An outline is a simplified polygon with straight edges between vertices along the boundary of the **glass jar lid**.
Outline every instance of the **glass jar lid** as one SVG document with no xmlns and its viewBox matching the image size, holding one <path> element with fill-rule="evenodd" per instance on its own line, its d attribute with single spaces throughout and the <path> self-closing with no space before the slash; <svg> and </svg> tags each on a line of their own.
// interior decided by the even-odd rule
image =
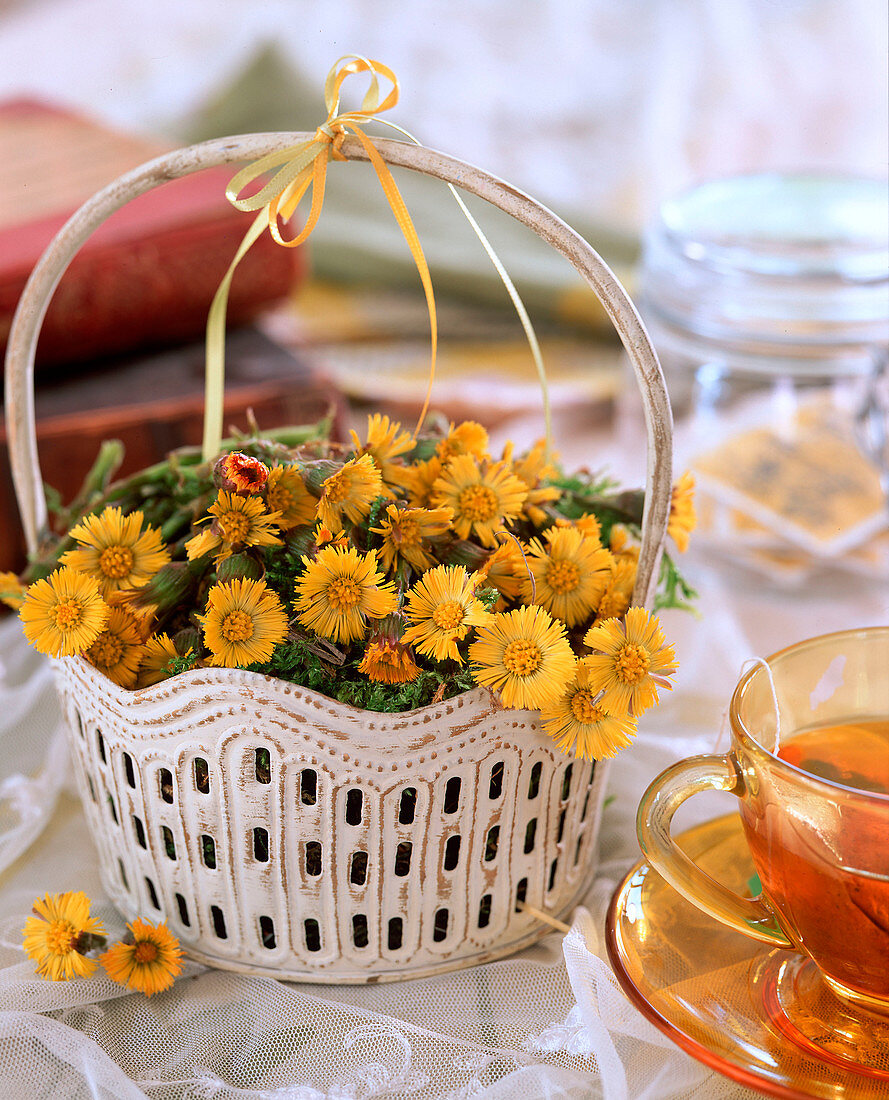
<svg viewBox="0 0 889 1100">
<path fill-rule="evenodd" d="M 753 355 L 775 355 L 785 359 L 855 355 L 866 348 L 870 359 L 878 346 L 889 344 L 889 190 L 884 180 L 836 175 L 768 174 L 743 175 L 707 182 L 665 203 L 646 236 L 640 290 L 643 313 L 681 338 L 723 345 L 727 351 Z"/>
</svg>

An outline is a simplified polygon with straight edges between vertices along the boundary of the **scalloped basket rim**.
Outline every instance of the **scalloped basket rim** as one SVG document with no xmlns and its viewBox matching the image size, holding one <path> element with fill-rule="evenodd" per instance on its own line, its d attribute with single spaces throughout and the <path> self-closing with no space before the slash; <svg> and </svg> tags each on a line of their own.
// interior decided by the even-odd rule
<svg viewBox="0 0 889 1100">
<path fill-rule="evenodd" d="M 272 676 L 244 669 L 211 666 L 183 671 L 154 685 L 138 689 L 128 689 L 117 684 L 79 655 L 52 659 L 56 666 L 69 665 L 79 670 L 81 677 L 95 682 L 125 710 L 134 710 L 144 704 L 159 702 L 170 693 L 184 691 L 191 686 L 210 687 L 215 686 L 244 688 L 261 687 L 278 700 L 283 696 L 305 700 L 310 706 L 327 709 L 329 714 L 366 727 L 371 719 L 378 734 L 402 729 L 405 723 L 416 724 L 417 719 L 425 720 L 446 719 L 458 708 L 476 703 L 492 715 L 519 714 L 536 723 L 539 712 L 508 707 L 498 704 L 491 690 L 481 685 L 459 693 L 437 703 L 406 711 L 391 712 L 358 708 L 325 695 L 319 691 Z"/>
</svg>

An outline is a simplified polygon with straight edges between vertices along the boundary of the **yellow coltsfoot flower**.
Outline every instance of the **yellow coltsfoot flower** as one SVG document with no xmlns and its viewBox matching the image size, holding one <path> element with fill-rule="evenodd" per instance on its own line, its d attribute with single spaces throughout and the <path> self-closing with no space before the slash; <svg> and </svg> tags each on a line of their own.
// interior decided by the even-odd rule
<svg viewBox="0 0 889 1100">
<path fill-rule="evenodd" d="M 631 743 L 636 731 L 636 723 L 632 718 L 611 716 L 598 704 L 596 694 L 589 688 L 590 670 L 585 660 L 581 660 L 574 679 L 557 699 L 541 708 L 541 724 L 562 751 L 587 760 L 599 760 L 616 755 L 618 751 Z"/>
<path fill-rule="evenodd" d="M 476 587 L 464 566 L 439 566 L 425 572 L 407 594 L 404 616 L 410 624 L 401 636 L 403 641 L 414 645 L 418 652 L 439 661 L 449 659 L 464 663 L 456 643 L 465 639 L 470 628 L 480 626 L 489 620 L 490 615 L 475 595 Z"/>
<path fill-rule="evenodd" d="M 383 483 L 387 486 L 405 489 L 410 483 L 411 477 L 401 460 L 402 456 L 413 449 L 414 441 L 409 431 L 403 430 L 399 422 L 393 421 L 387 416 L 379 414 L 368 415 L 368 421 L 366 442 L 362 444 L 356 432 L 350 430 L 350 435 L 356 451 L 356 457 L 369 455 L 380 472 Z"/>
<path fill-rule="evenodd" d="M 382 494 L 382 477 L 370 454 L 366 454 L 351 460 L 324 480 L 321 487 L 321 496 L 318 502 L 318 517 L 323 525 L 334 531 L 342 529 L 344 521 L 354 524 L 360 523 L 369 513 L 375 499 Z"/>
<path fill-rule="evenodd" d="M 124 515 L 120 508 L 109 506 L 98 515 L 90 515 L 70 530 L 69 536 L 81 544 L 79 548 L 65 552 L 60 559 L 62 565 L 69 567 L 96 580 L 104 598 L 119 590 L 139 587 L 147 583 L 170 559 L 170 552 L 163 543 L 160 532 L 151 526 L 143 527 L 144 516 L 140 510 Z"/>
<path fill-rule="evenodd" d="M 616 524 L 611 528 L 609 547 L 616 560 L 628 560 L 636 564 L 639 557 L 640 549 L 638 545 L 634 545 L 630 540 L 630 533 L 624 525 Z"/>
<path fill-rule="evenodd" d="M 281 546 L 282 542 L 277 533 L 279 514 L 275 512 L 269 513 L 263 500 L 255 495 L 244 496 L 219 490 L 215 503 L 208 508 L 208 513 L 215 518 L 213 524 L 184 544 L 189 562 L 216 550 L 216 564 L 230 556 L 234 552 L 248 547 Z"/>
<path fill-rule="evenodd" d="M 369 642 L 359 667 L 359 671 L 365 674 L 372 681 L 386 683 L 404 683 L 414 681 L 420 672 L 409 646 L 399 639 L 383 635 L 375 638 Z"/>
<path fill-rule="evenodd" d="M 0 601 L 16 611 L 22 606 L 28 586 L 22 584 L 15 573 L 9 572 L 0 572 Z"/>
<path fill-rule="evenodd" d="M 355 548 L 343 549 L 332 545 L 320 550 L 314 560 L 303 557 L 306 571 L 296 582 L 296 599 L 294 604 L 300 624 L 333 641 L 346 643 L 363 638 L 367 631 L 367 619 L 382 619 L 396 608 L 395 588 L 378 569 L 376 551 L 360 554 Z"/>
<path fill-rule="evenodd" d="M 37 963 L 36 972 L 42 977 L 57 981 L 80 977 L 88 977 L 96 970 L 96 961 L 84 956 L 83 951 L 100 941 L 104 942 L 102 921 L 89 915 L 90 899 L 81 890 L 45 896 L 33 902 L 34 916 L 28 918 L 22 931 L 24 948 L 28 956 Z"/>
<path fill-rule="evenodd" d="M 512 600 L 518 597 L 524 579 L 531 576 L 527 558 L 527 547 L 514 537 L 506 537 L 501 544 L 473 574 L 476 590 L 486 586 L 496 589 L 507 600 Z"/>
<path fill-rule="evenodd" d="M 137 917 L 133 922 L 127 925 L 129 933 L 124 940 L 115 944 L 100 957 L 108 977 L 132 990 L 143 993 L 149 997 L 170 987 L 182 970 L 181 958 L 182 952 L 179 943 L 162 921 L 154 925 Z"/>
<path fill-rule="evenodd" d="M 278 523 L 283 531 L 288 531 L 297 526 L 311 524 L 315 521 L 318 501 L 308 490 L 298 469 L 294 466 L 275 465 L 270 471 L 265 491 L 266 502 L 270 511 L 279 514 Z"/>
<path fill-rule="evenodd" d="M 611 554 L 576 528 L 553 526 L 543 533 L 543 541 L 535 538 L 531 541 L 527 557 L 528 569 L 531 575 L 522 578 L 521 590 L 524 603 L 540 605 L 571 628 L 588 620 L 597 606 L 612 577 L 613 559 Z"/>
<path fill-rule="evenodd" d="M 561 527 L 573 527 L 580 531 L 589 539 L 599 545 L 601 545 L 601 526 L 597 517 L 591 513 L 587 513 L 575 519 L 571 520 L 560 518 L 556 520 L 556 526 Z"/>
<path fill-rule="evenodd" d="M 84 654 L 85 659 L 115 683 L 126 688 L 135 687 L 144 651 L 145 630 L 144 619 L 123 607 L 111 605 L 105 627 Z"/>
<path fill-rule="evenodd" d="M 644 711 L 658 702 L 658 688 L 672 688 L 669 678 L 677 669 L 673 647 L 666 644 L 657 618 L 640 606 L 628 610 L 624 619 L 611 618 L 591 627 L 583 641 L 594 653 L 583 660 L 589 671 L 588 688 L 601 697 L 599 703 L 607 712 L 616 716 L 637 718 Z"/>
<path fill-rule="evenodd" d="M 206 613 L 198 618 L 203 630 L 205 644 L 212 654 L 209 663 L 215 666 L 242 667 L 270 660 L 275 647 L 287 634 L 288 620 L 280 599 L 263 581 L 243 578 L 215 584 L 208 593 Z"/>
<path fill-rule="evenodd" d="M 407 487 L 409 499 L 412 506 L 420 508 L 429 508 L 435 482 L 441 475 L 444 465 L 436 455 L 432 458 L 412 464 L 406 471 L 408 475 Z"/>
<path fill-rule="evenodd" d="M 178 654 L 172 639 L 165 633 L 151 635 L 145 643 L 142 655 L 142 660 L 138 672 L 137 687 L 142 688 L 154 685 L 168 678 L 170 674 L 166 671 L 170 661 L 174 660 Z"/>
<path fill-rule="evenodd" d="M 513 462 L 513 472 L 525 485 L 528 491 L 523 510 L 528 519 L 538 527 L 543 525 L 548 517 L 541 505 L 553 503 L 561 498 L 563 491 L 556 486 L 541 485 L 542 480 L 554 478 L 559 475 L 559 470 L 551 461 L 559 456 L 553 453 L 548 460 L 546 453 L 546 441 L 542 439 L 536 442 L 529 452 L 517 459 L 513 459 L 511 442 L 504 450 L 504 459 Z"/>
<path fill-rule="evenodd" d="M 445 464 L 458 455 L 472 455 L 481 460 L 488 457 L 489 436 L 487 431 L 479 422 L 465 421 L 456 426 L 451 424 L 448 436 L 437 445 L 436 453 L 440 461 Z"/>
<path fill-rule="evenodd" d="M 459 538 L 468 539 L 471 534 L 484 546 L 492 548 L 498 546 L 497 533 L 520 515 L 528 492 L 525 484 L 512 474 L 508 463 L 481 463 L 472 455 L 464 454 L 451 458 L 433 485 L 432 504 L 437 507 L 450 507 L 454 514 L 453 526 Z"/>
<path fill-rule="evenodd" d="M 333 531 L 321 524 L 319 524 L 314 533 L 314 548 L 319 549 L 326 546 L 341 549 L 348 549 L 349 545 L 349 538 L 342 529 Z"/>
<path fill-rule="evenodd" d="M 536 710 L 555 700 L 562 693 L 565 683 L 573 678 L 577 661 L 566 637 L 564 623 L 555 620 L 540 606 L 524 606 L 517 609 L 491 616 L 489 623 L 478 628 L 477 638 L 470 647 L 469 653 L 476 682 L 499 692 L 505 706 Z"/>
<path fill-rule="evenodd" d="M 688 549 L 691 532 L 697 527 L 697 516 L 694 504 L 695 479 L 691 471 L 686 471 L 672 488 L 671 504 L 668 522 L 667 533 L 675 542 L 678 550 L 683 553 Z"/>
<path fill-rule="evenodd" d="M 631 603 L 637 572 L 637 563 L 633 557 L 620 557 L 615 559 L 614 571 L 596 609 L 595 623 L 611 618 L 619 618 L 625 614 Z"/>
<path fill-rule="evenodd" d="M 19 612 L 26 638 L 38 651 L 53 657 L 71 656 L 85 652 L 105 627 L 110 609 L 100 594 L 98 580 L 69 568 L 60 568 L 47 578 L 36 581 L 28 589 Z"/>
<path fill-rule="evenodd" d="M 380 518 L 380 526 L 370 529 L 383 537 L 383 544 L 379 552 L 386 572 L 393 572 L 400 560 L 407 562 L 418 574 L 436 565 L 436 560 L 427 548 L 429 540 L 443 536 L 448 530 L 454 514 L 450 508 L 429 509 L 419 508 L 400 508 L 396 505 L 388 505 L 385 517 Z"/>
</svg>

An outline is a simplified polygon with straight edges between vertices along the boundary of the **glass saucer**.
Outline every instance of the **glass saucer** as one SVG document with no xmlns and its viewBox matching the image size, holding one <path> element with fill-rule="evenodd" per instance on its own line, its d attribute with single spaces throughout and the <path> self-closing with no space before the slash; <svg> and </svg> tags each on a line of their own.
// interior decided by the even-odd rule
<svg viewBox="0 0 889 1100">
<path fill-rule="evenodd" d="M 770 947 L 727 928 L 690 905 L 643 860 L 632 869 L 614 894 L 606 921 L 609 958 L 622 988 L 638 1009 L 665 1034 L 699 1061 L 752 1089 L 770 1096 L 801 1100 L 813 1097 L 839 1100 L 889 1100 L 889 1018 L 852 1008 L 829 991 L 812 962 L 802 955 Z M 738 814 L 730 814 L 680 834 L 676 840 L 705 871 L 739 892 L 750 894 L 747 885 L 754 871 Z"/>
</svg>

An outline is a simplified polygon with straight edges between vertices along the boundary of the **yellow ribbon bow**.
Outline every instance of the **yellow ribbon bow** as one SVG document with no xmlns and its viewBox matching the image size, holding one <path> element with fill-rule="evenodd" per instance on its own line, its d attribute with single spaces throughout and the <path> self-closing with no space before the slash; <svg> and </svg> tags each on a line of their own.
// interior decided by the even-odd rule
<svg viewBox="0 0 889 1100">
<path fill-rule="evenodd" d="M 359 139 L 374 167 L 386 197 L 414 258 L 426 296 L 431 332 L 430 374 L 425 399 L 413 436 L 417 437 L 429 407 L 437 354 L 437 318 L 431 278 L 423 250 L 405 203 L 387 166 L 361 126 L 376 120 L 399 132 L 415 144 L 421 144 L 408 131 L 386 120 L 374 118 L 399 102 L 399 80 L 388 66 L 359 55 L 344 55 L 334 65 L 326 77 L 324 94 L 328 117 L 310 140 L 263 156 L 235 174 L 226 191 L 227 198 L 239 211 L 260 211 L 242 241 L 216 293 L 209 312 L 206 336 L 206 371 L 203 458 L 208 461 L 218 453 L 222 440 L 226 309 L 231 281 L 239 262 L 267 227 L 278 244 L 294 248 L 310 237 L 322 210 L 328 160 L 346 160 L 339 149 L 349 131 Z M 546 456 L 551 446 L 551 414 L 544 367 L 538 341 L 526 309 L 505 268 L 453 185 L 447 185 L 499 274 L 522 323 L 541 382 L 546 430 Z M 370 72 L 371 82 L 358 111 L 339 113 L 340 91 L 347 75 Z M 311 185 L 313 201 L 304 227 L 298 235 L 288 240 L 280 232 L 279 219 L 288 220 Z M 261 176 L 277 169 L 271 179 L 253 195 L 240 199 L 240 193 Z M 380 75 L 393 85 L 386 97 L 380 98 Z"/>
<path fill-rule="evenodd" d="M 261 211 L 249 229 L 215 295 L 208 317 L 206 344 L 206 386 L 203 451 L 205 461 L 217 454 L 222 439 L 225 339 L 225 316 L 231 280 L 240 261 L 267 226 L 276 241 L 287 248 L 301 245 L 315 229 L 323 204 L 328 160 L 345 160 L 339 149 L 349 131 L 359 139 L 375 169 L 385 195 L 414 258 L 425 293 L 430 320 L 431 356 L 429 387 L 414 435 L 418 433 L 428 409 L 437 353 L 437 317 L 430 273 L 418 235 L 391 172 L 361 127 L 398 103 L 399 83 L 393 71 L 384 64 L 356 55 L 347 55 L 336 62 L 326 77 L 324 94 L 328 115 L 311 140 L 261 157 L 235 174 L 226 191 L 227 198 L 240 211 Z M 369 71 L 372 78 L 359 110 L 339 113 L 340 92 L 347 75 Z M 298 235 L 288 240 L 281 235 L 278 218 L 289 220 L 311 185 L 313 201 L 304 227 Z M 239 198 L 240 193 L 259 177 L 277 168 L 276 173 L 258 192 L 246 198 Z M 380 75 L 393 85 L 386 97 L 380 98 Z"/>
</svg>

